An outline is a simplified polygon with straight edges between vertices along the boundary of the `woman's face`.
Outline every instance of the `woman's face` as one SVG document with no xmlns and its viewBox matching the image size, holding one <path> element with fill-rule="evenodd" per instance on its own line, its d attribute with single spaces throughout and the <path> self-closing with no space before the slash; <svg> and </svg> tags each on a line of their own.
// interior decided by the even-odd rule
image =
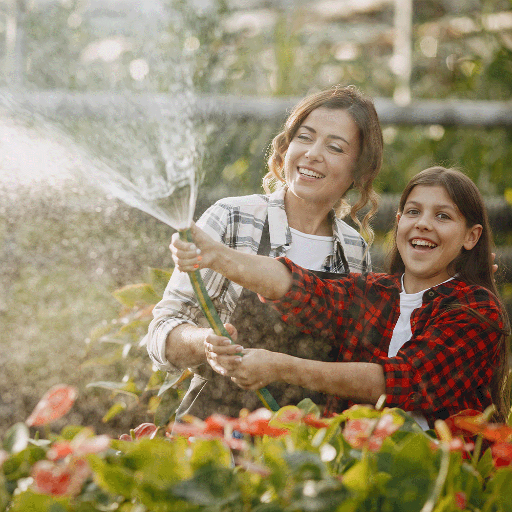
<svg viewBox="0 0 512 512">
<path fill-rule="evenodd" d="M 407 293 L 413 293 L 421 291 L 441 283 L 452 277 L 450 265 L 463 249 L 470 250 L 476 245 L 482 231 L 482 226 L 478 224 L 468 228 L 466 224 L 466 220 L 448 194 L 443 186 L 433 186 L 417 185 L 411 191 L 404 206 L 402 214 L 398 214 L 398 223 L 396 239 L 397 247 L 405 266 L 404 281 L 404 286 Z"/>
<path fill-rule="evenodd" d="M 360 153 L 359 130 L 350 114 L 343 110 L 336 110 L 319 107 L 310 113 L 298 129 L 290 143 L 284 159 L 284 173 L 289 192 L 301 200 L 310 203 L 317 203 L 325 208 L 334 206 L 350 187 L 353 181 L 353 174 Z"/>
</svg>

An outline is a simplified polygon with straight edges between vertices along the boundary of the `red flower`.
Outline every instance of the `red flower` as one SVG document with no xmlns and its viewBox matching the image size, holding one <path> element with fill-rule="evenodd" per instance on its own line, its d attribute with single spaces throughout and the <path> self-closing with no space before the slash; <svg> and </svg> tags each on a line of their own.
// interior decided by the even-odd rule
<svg viewBox="0 0 512 512">
<path fill-rule="evenodd" d="M 455 503 L 457 508 L 461 510 L 463 510 L 466 508 L 467 502 L 466 494 L 463 492 L 459 492 L 455 493 Z"/>
<path fill-rule="evenodd" d="M 329 426 L 329 423 L 326 421 L 316 417 L 310 414 L 307 414 L 302 420 L 306 425 L 311 426 L 318 429 L 325 428 Z"/>
<path fill-rule="evenodd" d="M 32 413 L 26 421 L 27 426 L 39 426 L 48 424 L 60 418 L 69 412 L 77 396 L 78 392 L 75 387 L 63 385 L 57 385 L 50 389 L 42 398 L 36 406 Z"/>
<path fill-rule="evenodd" d="M 456 414 L 451 416 L 445 420 L 446 425 L 448 426 L 453 436 L 463 435 L 467 435 L 468 431 L 458 426 L 459 419 L 465 419 L 477 416 L 482 416 L 482 412 L 470 409 L 466 409 Z"/>
<path fill-rule="evenodd" d="M 501 443 L 512 439 L 512 427 L 502 424 L 496 424 L 487 422 L 484 420 L 482 415 L 475 416 L 471 417 L 465 416 L 457 416 L 453 418 L 454 425 L 467 434 L 468 432 L 474 435 L 480 434 L 489 441 Z"/>
<path fill-rule="evenodd" d="M 272 417 L 272 413 L 268 409 L 260 408 L 248 414 L 247 416 L 239 418 L 233 422 L 233 429 L 252 436 L 262 436 L 267 435 L 273 437 L 279 437 L 288 433 L 287 429 L 273 427 L 268 424 Z"/>
<path fill-rule="evenodd" d="M 491 448 L 491 452 L 495 466 L 497 467 L 508 466 L 512 464 L 512 444 L 508 443 L 495 443 Z"/>
<path fill-rule="evenodd" d="M 119 440 L 126 441 L 127 441 L 131 442 L 132 440 L 131 436 L 128 434 L 124 433 L 119 436 Z"/>
<path fill-rule="evenodd" d="M 31 474 L 34 481 L 34 487 L 36 492 L 58 496 L 65 495 L 70 496 L 78 494 L 91 471 L 85 459 L 73 459 L 65 464 L 60 464 L 47 460 L 40 460 L 34 464 Z"/>
</svg>

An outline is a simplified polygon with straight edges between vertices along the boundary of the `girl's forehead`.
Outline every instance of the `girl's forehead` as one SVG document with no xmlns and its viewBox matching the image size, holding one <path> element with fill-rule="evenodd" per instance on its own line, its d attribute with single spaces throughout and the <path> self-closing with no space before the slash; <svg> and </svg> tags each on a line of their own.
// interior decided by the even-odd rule
<svg viewBox="0 0 512 512">
<path fill-rule="evenodd" d="M 440 185 L 415 185 L 404 202 L 413 202 L 429 204 L 443 204 L 458 209 L 456 205 L 444 187 Z"/>
</svg>

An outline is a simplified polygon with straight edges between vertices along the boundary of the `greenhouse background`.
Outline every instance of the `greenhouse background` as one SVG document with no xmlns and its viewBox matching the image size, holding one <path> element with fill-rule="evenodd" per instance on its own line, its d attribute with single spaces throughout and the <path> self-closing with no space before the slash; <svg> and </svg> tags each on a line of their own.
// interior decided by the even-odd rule
<svg viewBox="0 0 512 512">
<path fill-rule="evenodd" d="M 67 422 L 94 424 L 98 431 L 121 431 L 136 421 L 122 415 L 106 423 L 101 421 L 114 395 L 123 397 L 127 408 L 144 419 L 145 410 L 132 407 L 141 376 L 151 374 L 150 362 L 138 339 L 103 342 L 97 332 L 120 318 L 119 304 L 111 294 L 120 287 L 148 281 L 148 268 L 170 269 L 172 265 L 168 246 L 173 229 L 95 187 L 91 164 L 95 159 L 128 176 L 142 166 L 158 169 L 169 158 L 158 145 L 159 133 L 196 152 L 200 184 L 195 216 L 220 197 L 260 192 L 268 146 L 295 101 L 310 92 L 337 84 L 354 84 L 375 99 L 385 138 L 384 166 L 376 184 L 382 203 L 374 223 L 378 235 L 372 251 L 376 268 L 382 266 L 386 237 L 396 207 L 397 195 L 412 175 L 434 164 L 460 167 L 476 181 L 488 204 L 495 237 L 500 288 L 508 308 L 512 313 L 512 180 L 508 166 L 512 161 L 512 4 L 507 0 L 329 0 L 313 2 L 298 0 L 146 0 L 24 0 L 0 0 L 0 250 L 0 435 L 11 424 L 25 419 L 44 390 L 61 381 L 78 386 L 84 397 Z M 124 382 L 116 392 L 86 385 L 92 381 Z"/>
</svg>

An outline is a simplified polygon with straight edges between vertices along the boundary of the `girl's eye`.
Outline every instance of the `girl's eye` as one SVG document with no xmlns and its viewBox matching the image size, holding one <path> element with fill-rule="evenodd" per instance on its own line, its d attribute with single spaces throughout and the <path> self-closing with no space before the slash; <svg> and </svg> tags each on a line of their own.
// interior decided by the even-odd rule
<svg viewBox="0 0 512 512">
<path fill-rule="evenodd" d="M 438 212 L 437 217 L 443 220 L 449 220 L 451 217 L 448 215 L 444 213 L 439 213 Z"/>
</svg>

